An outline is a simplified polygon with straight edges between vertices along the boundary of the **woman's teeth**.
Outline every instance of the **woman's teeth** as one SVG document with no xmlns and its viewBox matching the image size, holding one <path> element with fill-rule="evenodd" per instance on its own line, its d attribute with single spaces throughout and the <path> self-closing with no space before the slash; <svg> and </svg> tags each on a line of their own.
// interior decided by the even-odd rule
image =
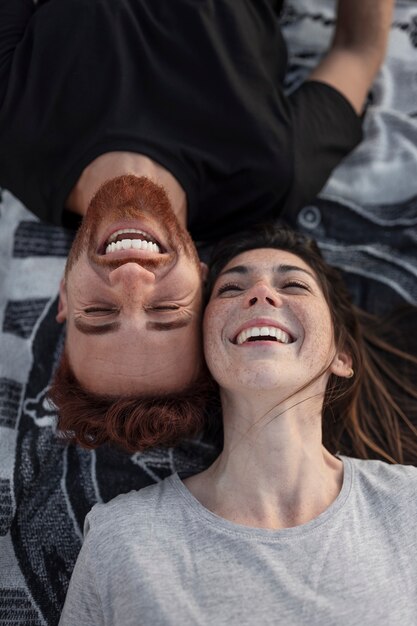
<svg viewBox="0 0 417 626">
<path fill-rule="evenodd" d="M 240 345 L 247 341 L 251 338 L 255 338 L 262 337 L 262 339 L 276 341 L 282 343 L 287 344 L 291 342 L 291 337 L 284 331 L 278 328 L 274 327 L 262 326 L 264 327 L 252 327 L 242 331 L 238 335 L 236 339 L 236 344 Z"/>
</svg>

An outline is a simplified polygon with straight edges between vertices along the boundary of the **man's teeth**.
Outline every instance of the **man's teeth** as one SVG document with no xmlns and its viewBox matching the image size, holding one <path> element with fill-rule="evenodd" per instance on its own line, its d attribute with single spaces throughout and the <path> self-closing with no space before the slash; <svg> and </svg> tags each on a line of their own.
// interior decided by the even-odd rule
<svg viewBox="0 0 417 626">
<path fill-rule="evenodd" d="M 237 345 L 241 345 L 251 337 L 268 337 L 275 338 L 278 342 L 286 344 L 290 343 L 291 339 L 289 335 L 284 331 L 278 328 L 274 327 L 263 326 L 261 327 L 252 327 L 242 331 L 238 335 L 236 340 Z"/>
<path fill-rule="evenodd" d="M 158 245 L 154 243 L 147 241 L 139 239 L 125 239 L 110 243 L 106 246 L 106 254 L 116 251 L 132 249 L 141 250 L 145 250 L 157 253 L 160 253 L 160 249 Z"/>
<path fill-rule="evenodd" d="M 106 254 L 112 252 L 120 250 L 136 249 L 137 250 L 146 250 L 157 253 L 161 252 L 160 247 L 155 242 L 148 240 L 151 239 L 149 234 L 141 230 L 133 228 L 129 228 L 116 231 L 109 237 L 105 251 Z M 135 234 L 136 238 L 122 238 L 122 235 L 128 235 L 130 234 Z"/>
<path fill-rule="evenodd" d="M 142 238 L 146 240 L 147 240 L 151 239 L 150 235 L 144 231 L 143 231 L 139 229 L 131 228 L 128 228 L 124 229 L 118 230 L 111 234 L 109 238 L 107 243 L 111 243 L 114 241 L 121 235 L 132 233 L 145 236 Z"/>
</svg>

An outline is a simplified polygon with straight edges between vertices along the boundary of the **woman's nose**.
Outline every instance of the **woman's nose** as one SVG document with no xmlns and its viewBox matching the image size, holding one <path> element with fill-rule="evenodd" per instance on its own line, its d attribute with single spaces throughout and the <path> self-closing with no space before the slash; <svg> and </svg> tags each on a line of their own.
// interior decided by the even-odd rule
<svg viewBox="0 0 417 626">
<path fill-rule="evenodd" d="M 271 306 L 277 307 L 282 304 L 282 300 L 280 295 L 273 287 L 269 285 L 264 282 L 259 282 L 254 285 L 251 289 L 249 289 L 246 295 L 246 303 L 248 307 L 254 306 L 256 304 L 267 304 Z"/>
</svg>

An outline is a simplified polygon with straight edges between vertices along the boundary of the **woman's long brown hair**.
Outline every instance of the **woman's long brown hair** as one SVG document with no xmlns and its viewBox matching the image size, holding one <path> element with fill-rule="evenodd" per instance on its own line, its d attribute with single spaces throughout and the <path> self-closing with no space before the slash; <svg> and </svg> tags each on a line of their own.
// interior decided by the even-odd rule
<svg viewBox="0 0 417 626">
<path fill-rule="evenodd" d="M 324 403 L 323 424 L 323 440 L 329 449 L 361 458 L 377 458 L 394 463 L 417 464 L 417 357 L 398 346 L 404 345 L 406 328 L 410 328 L 410 319 L 416 321 L 416 309 L 405 307 L 382 319 L 353 307 L 359 330 L 352 353 L 356 377 L 347 384 L 334 377 L 329 382 Z"/>
<path fill-rule="evenodd" d="M 234 235 L 222 241 L 213 251 L 207 288 L 208 295 L 220 271 L 232 258 L 245 251 L 260 248 L 273 248 L 287 250 L 303 259 L 316 273 L 331 312 L 337 350 L 347 351 L 352 358 L 353 378 L 341 378 L 331 374 L 325 394 L 323 410 L 323 443 L 329 451 L 365 459 L 379 459 L 393 463 L 417 464 L 417 358 L 411 351 L 411 346 L 403 347 L 410 338 L 406 334 L 406 328 L 411 328 L 410 321 L 417 322 L 417 307 L 404 307 L 384 319 L 363 311 L 353 305 L 339 272 L 325 262 L 315 241 L 280 224 L 265 224 Z"/>
</svg>

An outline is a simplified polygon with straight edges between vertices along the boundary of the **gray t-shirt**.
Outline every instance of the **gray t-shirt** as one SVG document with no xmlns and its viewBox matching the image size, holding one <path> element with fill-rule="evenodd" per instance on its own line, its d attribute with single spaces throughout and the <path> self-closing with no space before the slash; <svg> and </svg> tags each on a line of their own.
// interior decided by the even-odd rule
<svg viewBox="0 0 417 626">
<path fill-rule="evenodd" d="M 254 529 L 230 522 L 208 511 L 193 497 L 177 475 L 142 490 L 117 497 L 108 504 L 94 506 L 86 520 L 85 539 L 71 582 L 60 626 L 117 625 L 225 625 L 350 626 L 365 625 L 416 626 L 417 619 L 417 468 L 340 457 L 344 464 L 344 477 L 341 492 L 329 508 L 314 520 L 300 526 L 280 530 Z"/>
</svg>

